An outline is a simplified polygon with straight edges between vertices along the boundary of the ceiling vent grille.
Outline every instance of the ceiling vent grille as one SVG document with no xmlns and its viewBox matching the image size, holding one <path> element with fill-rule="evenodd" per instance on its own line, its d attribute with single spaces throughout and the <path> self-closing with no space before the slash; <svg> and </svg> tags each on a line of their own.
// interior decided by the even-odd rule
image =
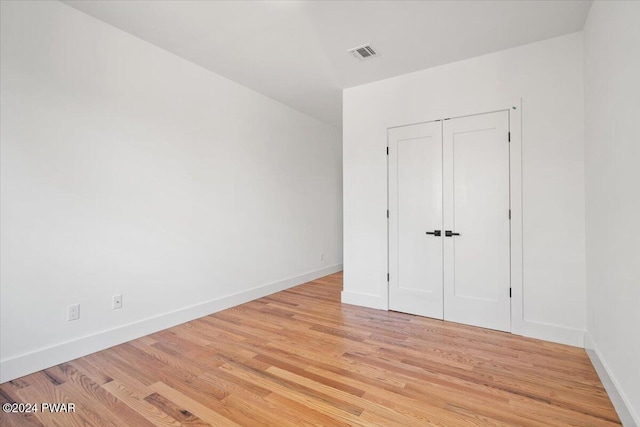
<svg viewBox="0 0 640 427">
<path fill-rule="evenodd" d="M 350 53 L 357 58 L 361 60 L 368 59 L 379 56 L 379 53 L 369 44 L 364 45 L 349 49 L 347 52 Z"/>
</svg>

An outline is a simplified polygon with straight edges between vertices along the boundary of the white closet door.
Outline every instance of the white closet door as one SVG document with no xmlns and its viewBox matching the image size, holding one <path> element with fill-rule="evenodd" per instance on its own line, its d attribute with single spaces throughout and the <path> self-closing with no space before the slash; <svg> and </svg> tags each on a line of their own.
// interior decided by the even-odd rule
<svg viewBox="0 0 640 427">
<path fill-rule="evenodd" d="M 441 319 L 443 315 L 443 237 L 437 235 L 436 230 L 442 231 L 442 144 L 441 121 L 389 129 L 389 275 L 389 308 L 393 310 Z"/>
<path fill-rule="evenodd" d="M 504 111 L 443 121 L 444 217 L 444 237 L 447 231 L 460 234 L 444 238 L 444 319 L 504 331 L 510 331 L 510 230 L 508 112 Z"/>
</svg>

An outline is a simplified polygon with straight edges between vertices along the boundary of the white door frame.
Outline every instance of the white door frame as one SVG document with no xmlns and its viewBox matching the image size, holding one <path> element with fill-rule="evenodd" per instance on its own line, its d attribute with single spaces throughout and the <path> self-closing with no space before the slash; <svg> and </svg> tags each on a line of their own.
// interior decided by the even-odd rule
<svg viewBox="0 0 640 427">
<path fill-rule="evenodd" d="M 517 98 L 473 107 L 468 106 L 450 111 L 443 111 L 434 116 L 427 117 L 419 123 L 431 122 L 451 118 L 462 117 L 501 111 L 509 111 L 510 143 L 510 195 L 511 211 L 510 234 L 511 243 L 510 247 L 511 287 L 512 292 L 511 303 L 511 333 L 521 335 L 525 333 L 525 327 L 523 305 L 523 233 L 522 160 L 522 98 Z M 395 126 L 387 127 L 387 148 L 389 145 L 388 130 L 392 128 L 409 125 L 418 123 L 402 123 Z M 389 225 L 387 221 L 387 262 L 389 262 Z M 389 181 L 387 176 L 387 209 L 389 209 Z M 389 310 L 388 285 L 387 283 L 386 309 Z M 387 175 L 389 169 L 388 158 L 387 160 Z"/>
</svg>

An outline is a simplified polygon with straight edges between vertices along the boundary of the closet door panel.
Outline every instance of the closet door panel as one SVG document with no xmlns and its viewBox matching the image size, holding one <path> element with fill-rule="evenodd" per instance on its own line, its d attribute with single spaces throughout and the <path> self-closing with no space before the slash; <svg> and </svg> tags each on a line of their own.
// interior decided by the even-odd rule
<svg viewBox="0 0 640 427">
<path fill-rule="evenodd" d="M 440 121 L 389 129 L 389 136 L 389 308 L 393 310 L 442 319 L 443 313 L 443 242 L 441 236 L 437 236 L 436 230 L 442 230 L 442 138 Z"/>
<path fill-rule="evenodd" d="M 444 237 L 444 319 L 452 321 L 506 331 L 510 331 L 510 248 L 508 112 L 499 112 L 448 120 L 443 124 L 444 166 L 444 229 L 452 235 Z"/>
</svg>

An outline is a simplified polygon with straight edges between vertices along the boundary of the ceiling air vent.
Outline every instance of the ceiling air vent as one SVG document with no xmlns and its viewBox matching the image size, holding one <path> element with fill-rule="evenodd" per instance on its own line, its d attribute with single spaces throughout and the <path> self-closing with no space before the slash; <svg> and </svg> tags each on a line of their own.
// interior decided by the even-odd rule
<svg viewBox="0 0 640 427">
<path fill-rule="evenodd" d="M 368 59 L 374 57 L 379 56 L 378 52 L 372 48 L 374 47 L 369 44 L 364 45 L 349 49 L 347 52 L 350 53 L 360 60 Z"/>
</svg>

